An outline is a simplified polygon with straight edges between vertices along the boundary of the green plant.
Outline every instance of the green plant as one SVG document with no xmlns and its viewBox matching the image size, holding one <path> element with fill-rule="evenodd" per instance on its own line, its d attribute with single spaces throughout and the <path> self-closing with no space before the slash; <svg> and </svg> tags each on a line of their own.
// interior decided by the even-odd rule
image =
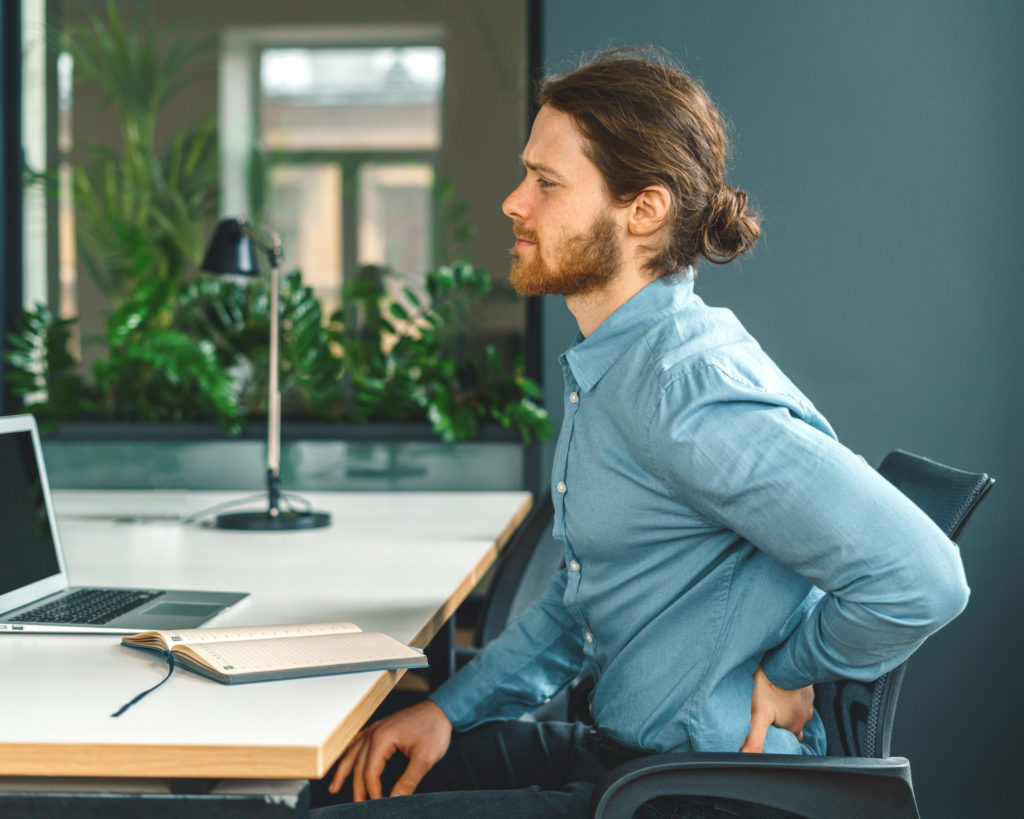
<svg viewBox="0 0 1024 819">
<path fill-rule="evenodd" d="M 53 42 L 73 55 L 77 72 L 98 86 L 121 123 L 122 146 L 81 146 L 71 158 L 79 263 L 111 301 L 105 328 L 105 355 L 94 362 L 88 379 L 68 349 L 74 320 L 58 318 L 42 305 L 24 312 L 16 331 L 8 336 L 9 381 L 28 409 L 49 425 L 78 418 L 161 421 L 215 420 L 235 433 L 251 418 L 266 415 L 270 297 L 266 279 L 238 280 L 194 275 L 217 197 L 216 137 L 211 120 L 180 133 L 163 152 L 157 147 L 157 120 L 166 100 L 187 84 L 207 46 L 178 37 L 161 54 L 153 28 L 141 24 L 140 10 L 126 26 L 110 2 L 105 18 L 90 16 L 86 24 L 70 27 Z M 326 319 L 320 301 L 295 270 L 283 277 L 281 292 L 281 393 L 285 415 L 354 422 L 426 420 L 446 442 L 474 437 L 481 419 L 518 429 L 525 440 L 549 437 L 552 423 L 539 403 L 540 391 L 518 360 L 508 370 L 491 347 L 475 357 L 463 353 L 461 338 L 466 309 L 491 289 L 489 274 L 462 260 L 427 272 L 423 289 L 395 284 L 385 270 L 366 270 L 342 288 L 342 308 Z M 452 258 L 455 247 L 472 235 L 467 203 L 454 200 L 451 184 L 443 182 L 436 187 L 436 257 Z M 272 158 L 256 152 L 250 172 L 264 178 Z M 30 180 L 57 190 L 55 174 L 30 172 Z M 252 189 L 265 201 L 265 179 Z"/>
<path fill-rule="evenodd" d="M 548 413 L 534 401 L 542 396 L 538 385 L 526 375 L 522 360 L 515 362 L 512 373 L 507 373 L 494 347 L 488 347 L 481 356 L 458 363 L 456 338 L 467 307 L 492 289 L 489 274 L 465 261 L 431 270 L 425 276 L 425 292 L 419 293 L 407 284 L 400 288 L 401 299 L 386 288 L 386 274 L 351 283 L 343 289 L 343 307 L 332 319 L 332 333 L 343 353 L 345 372 L 343 398 L 348 421 L 398 420 L 425 416 L 441 439 L 451 441 L 474 437 L 480 419 L 491 419 L 507 427 L 517 427 L 525 440 L 548 438 L 552 431 Z"/>
<path fill-rule="evenodd" d="M 490 420 L 520 431 L 525 441 L 550 437 L 551 419 L 539 404 L 541 389 L 527 376 L 521 359 L 508 371 L 492 346 L 460 362 L 457 338 L 466 309 L 491 289 L 489 275 L 465 261 L 428 272 L 423 293 L 405 285 L 392 296 L 386 274 L 353 282 L 343 287 L 343 307 L 323 324 L 320 304 L 297 270 L 285 275 L 282 290 L 282 394 L 286 414 L 352 422 L 428 420 L 441 440 L 454 441 L 473 438 L 481 421 Z M 171 327 L 154 329 L 129 310 L 118 310 L 108 323 L 108 335 L 117 340 L 116 353 L 94 364 L 92 386 L 77 374 L 78 362 L 66 351 L 73 321 L 54 317 L 45 306 L 24 312 L 17 332 L 8 336 L 9 379 L 15 393 L 26 399 L 26 408 L 50 423 L 78 418 L 141 420 L 200 420 L 213 417 L 236 432 L 248 416 L 262 417 L 266 410 L 267 341 L 270 303 L 266 280 L 256 279 L 246 285 L 230 278 L 197 278 L 183 288 L 176 302 Z"/>
<path fill-rule="evenodd" d="M 168 100 L 204 71 L 195 62 L 209 52 L 209 42 L 195 43 L 180 35 L 161 52 L 154 28 L 140 25 L 141 5 L 126 26 L 113 3 L 108 3 L 105 17 L 91 13 L 84 24 L 65 27 L 49 38 L 52 48 L 71 54 L 78 79 L 96 85 L 119 121 L 120 146 L 80 144 L 69 157 L 78 265 L 108 298 L 112 309 L 106 323 L 106 359 L 94 364 L 92 386 L 73 371 L 77 364 L 67 351 L 71 325 L 38 308 L 26 312 L 21 328 L 8 342 L 22 354 L 11 360 L 13 391 L 27 397 L 26 406 L 53 421 L 78 417 L 135 418 L 142 420 L 216 418 L 230 428 L 239 428 L 238 412 L 228 376 L 217 367 L 211 346 L 174 329 L 177 299 L 188 273 L 194 270 L 218 191 L 216 136 L 211 118 L 190 129 L 182 128 L 163 151 L 157 146 L 157 116 Z M 28 180 L 57 192 L 57 173 L 28 171 Z M 65 348 L 59 355 L 53 347 L 60 342 Z M 49 373 L 59 373 L 59 384 Z"/>
<path fill-rule="evenodd" d="M 104 104 L 115 112 L 120 124 L 121 143 L 118 147 L 90 144 L 77 146 L 71 164 L 79 264 L 117 307 L 134 300 L 142 279 L 162 278 L 171 286 L 179 284 L 203 248 L 208 220 L 214 217 L 219 186 L 215 127 L 211 116 L 194 126 L 179 128 L 165 150 L 156 144 L 159 114 L 168 100 L 210 71 L 211 40 L 193 41 L 181 34 L 161 51 L 155 28 L 141 23 L 145 5 L 140 5 L 126 26 L 113 3 L 108 3 L 106 17 L 91 13 L 84 24 L 65 27 L 51 41 L 54 47 L 71 55 L 76 77 L 101 89 Z"/>
<path fill-rule="evenodd" d="M 260 278 L 243 283 L 231 278 L 200 277 L 189 283 L 178 300 L 175 324 L 193 337 L 209 339 L 222 369 L 233 372 L 241 415 L 262 416 L 267 412 L 267 377 L 269 370 L 269 352 L 270 300 L 267 280 Z M 303 284 L 299 270 L 283 276 L 280 298 L 282 336 L 280 369 L 282 402 L 285 413 L 294 416 L 310 416 L 326 420 L 337 419 L 341 412 L 339 383 L 343 368 L 341 358 L 332 347 L 332 336 L 323 321 L 321 305 L 311 288 Z"/>
<path fill-rule="evenodd" d="M 22 398 L 24 411 L 34 413 L 45 430 L 68 417 L 86 416 L 94 412 L 96 407 L 93 392 L 78 373 L 78 362 L 68 351 L 73 320 L 55 317 L 47 306 L 39 304 L 33 308 L 24 310 L 18 318 L 16 330 L 8 335 L 8 349 L 5 357 L 9 365 L 7 377 L 13 393 Z"/>
</svg>

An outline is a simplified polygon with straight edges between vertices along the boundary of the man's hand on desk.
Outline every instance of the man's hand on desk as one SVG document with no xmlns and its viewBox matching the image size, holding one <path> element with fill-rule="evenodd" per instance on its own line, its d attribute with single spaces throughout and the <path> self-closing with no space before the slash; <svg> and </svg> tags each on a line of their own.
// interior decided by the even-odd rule
<svg viewBox="0 0 1024 819">
<path fill-rule="evenodd" d="M 367 798 L 376 799 L 382 796 L 381 776 L 387 761 L 399 750 L 409 759 L 408 766 L 391 791 L 390 796 L 408 795 L 413 793 L 425 774 L 443 757 L 449 747 L 452 731 L 452 724 L 442 710 L 430 699 L 367 726 L 356 737 L 344 753 L 329 788 L 330 793 L 337 793 L 347 778 L 352 775 L 353 801 L 362 801 Z"/>
</svg>

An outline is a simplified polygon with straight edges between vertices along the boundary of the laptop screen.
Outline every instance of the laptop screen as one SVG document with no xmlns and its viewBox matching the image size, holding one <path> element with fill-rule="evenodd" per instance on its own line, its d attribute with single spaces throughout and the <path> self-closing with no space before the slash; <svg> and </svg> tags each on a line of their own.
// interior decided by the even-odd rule
<svg viewBox="0 0 1024 819">
<path fill-rule="evenodd" d="M 43 495 L 43 489 L 30 431 L 26 430 L 0 435 L 0 545 L 0 595 L 58 574 L 60 569 Z"/>
</svg>

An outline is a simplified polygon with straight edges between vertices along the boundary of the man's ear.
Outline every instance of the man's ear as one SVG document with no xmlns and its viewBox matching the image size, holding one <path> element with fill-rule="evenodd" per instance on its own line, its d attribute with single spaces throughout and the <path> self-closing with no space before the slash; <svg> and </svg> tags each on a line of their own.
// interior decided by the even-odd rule
<svg viewBox="0 0 1024 819">
<path fill-rule="evenodd" d="M 658 185 L 652 185 L 640 191 L 629 204 L 627 216 L 627 226 L 630 233 L 636 236 L 648 236 L 660 230 L 667 220 L 671 207 L 671 195 L 665 187 Z"/>
</svg>

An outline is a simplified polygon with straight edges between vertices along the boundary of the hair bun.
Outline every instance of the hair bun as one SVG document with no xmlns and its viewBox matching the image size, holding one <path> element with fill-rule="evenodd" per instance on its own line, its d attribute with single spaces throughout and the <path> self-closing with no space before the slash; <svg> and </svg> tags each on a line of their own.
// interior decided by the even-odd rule
<svg viewBox="0 0 1024 819">
<path fill-rule="evenodd" d="M 698 235 L 698 250 L 710 261 L 717 264 L 728 263 L 753 246 L 760 234 L 760 217 L 748 207 L 748 198 L 745 192 L 723 183 L 716 191 L 706 208 L 703 223 Z"/>
</svg>

